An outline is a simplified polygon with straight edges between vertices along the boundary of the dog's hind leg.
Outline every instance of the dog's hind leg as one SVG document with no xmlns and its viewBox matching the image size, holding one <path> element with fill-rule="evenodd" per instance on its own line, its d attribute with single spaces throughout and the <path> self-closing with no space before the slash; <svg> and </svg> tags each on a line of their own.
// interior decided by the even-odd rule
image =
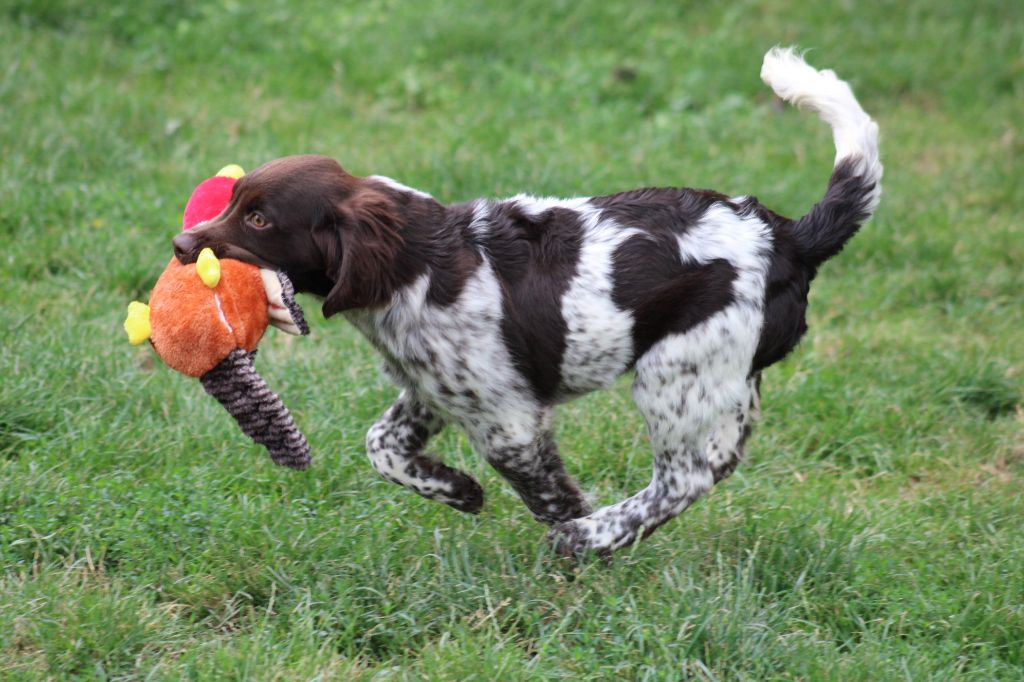
<svg viewBox="0 0 1024 682">
<path fill-rule="evenodd" d="M 646 419 L 654 452 L 654 472 L 651 482 L 644 490 L 621 502 L 600 509 L 589 516 L 558 524 L 552 529 L 551 539 L 560 555 L 577 556 L 592 550 L 603 555 L 648 535 L 655 529 L 684 510 L 711 488 L 715 481 L 715 472 L 708 457 L 709 436 L 728 414 L 735 420 L 735 407 L 750 401 L 745 371 L 734 348 L 706 349 L 697 363 L 691 348 L 692 341 L 680 336 L 657 345 L 637 363 L 633 393 L 636 404 Z"/>
<path fill-rule="evenodd" d="M 446 504 L 460 511 L 477 514 L 483 506 L 483 490 L 475 479 L 462 471 L 449 467 L 438 460 L 421 452 L 428 440 L 445 426 L 445 422 L 406 390 L 369 430 L 366 439 L 367 454 L 375 470 L 388 480 L 408 488 L 424 497 Z"/>
<path fill-rule="evenodd" d="M 475 447 L 487 460 L 512 486 L 536 519 L 542 523 L 552 524 L 587 515 L 592 511 L 590 506 L 571 477 L 566 471 L 555 442 L 550 422 L 552 414 L 550 408 L 538 408 L 535 413 L 516 418 L 509 412 L 499 424 L 476 424 L 466 429 Z"/>
<path fill-rule="evenodd" d="M 706 452 L 708 461 L 711 467 L 715 483 L 729 476 L 735 469 L 744 456 L 744 446 L 751 432 L 754 422 L 759 418 L 759 394 L 760 372 L 748 379 L 747 384 L 749 397 L 739 403 L 731 410 L 725 412 L 719 417 L 718 422 L 708 439 Z"/>
</svg>

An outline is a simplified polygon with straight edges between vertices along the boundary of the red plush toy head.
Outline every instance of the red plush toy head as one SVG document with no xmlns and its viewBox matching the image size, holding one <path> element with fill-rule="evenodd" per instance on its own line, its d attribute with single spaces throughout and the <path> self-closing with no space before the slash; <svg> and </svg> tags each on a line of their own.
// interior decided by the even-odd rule
<svg viewBox="0 0 1024 682">
<path fill-rule="evenodd" d="M 183 230 L 190 229 L 199 223 L 216 217 L 229 204 L 235 181 L 245 173 L 238 165 L 229 165 L 220 170 L 217 175 L 201 182 L 194 190 L 186 205 L 183 216 Z"/>
</svg>

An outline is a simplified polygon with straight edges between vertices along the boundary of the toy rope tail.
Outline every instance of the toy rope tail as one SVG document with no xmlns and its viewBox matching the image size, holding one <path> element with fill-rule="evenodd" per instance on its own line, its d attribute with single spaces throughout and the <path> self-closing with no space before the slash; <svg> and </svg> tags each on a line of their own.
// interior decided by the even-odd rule
<svg viewBox="0 0 1024 682">
<path fill-rule="evenodd" d="M 306 439 L 298 429 L 289 412 L 277 395 L 273 393 L 254 367 L 255 351 L 251 353 L 237 348 L 216 366 L 199 378 L 205 390 L 222 404 L 237 421 L 243 432 L 256 442 L 266 447 L 274 463 L 297 469 L 305 469 L 311 464 L 310 447 Z"/>
</svg>

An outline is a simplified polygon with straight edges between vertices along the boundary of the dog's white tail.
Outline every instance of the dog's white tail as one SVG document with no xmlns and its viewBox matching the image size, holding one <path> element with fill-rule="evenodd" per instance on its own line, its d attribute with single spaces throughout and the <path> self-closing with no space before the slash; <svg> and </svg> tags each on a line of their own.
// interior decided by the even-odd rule
<svg viewBox="0 0 1024 682">
<path fill-rule="evenodd" d="M 808 214 L 796 222 L 793 229 L 794 237 L 812 265 L 817 265 L 836 253 L 874 211 L 880 199 L 882 168 L 879 156 L 877 125 L 860 106 L 848 84 L 840 79 L 830 70 L 815 70 L 792 48 L 775 47 L 765 55 L 760 77 L 781 98 L 799 107 L 813 110 L 832 127 L 836 151 L 834 171 L 825 196 Z"/>
</svg>

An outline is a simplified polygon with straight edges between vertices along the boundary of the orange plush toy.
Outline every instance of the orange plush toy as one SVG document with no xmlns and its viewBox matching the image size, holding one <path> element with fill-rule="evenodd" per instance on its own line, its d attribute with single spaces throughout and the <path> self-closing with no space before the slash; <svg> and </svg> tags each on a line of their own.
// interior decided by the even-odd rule
<svg viewBox="0 0 1024 682">
<path fill-rule="evenodd" d="M 218 260 L 210 249 L 204 249 L 195 264 L 183 265 L 173 257 L 153 288 L 149 305 L 131 302 L 124 326 L 130 342 L 137 345 L 149 340 L 157 353 L 169 367 L 200 380 L 205 390 L 212 395 L 235 417 L 244 433 L 267 448 L 275 463 L 303 470 L 310 464 L 310 447 L 277 395 L 271 392 L 254 367 L 255 350 L 269 322 L 290 334 L 308 334 L 308 328 L 294 297 L 293 287 L 285 275 L 231 259 Z M 228 166 L 196 187 L 184 211 L 183 230 L 216 216 L 228 204 L 235 180 L 245 173 L 239 166 Z"/>
</svg>

